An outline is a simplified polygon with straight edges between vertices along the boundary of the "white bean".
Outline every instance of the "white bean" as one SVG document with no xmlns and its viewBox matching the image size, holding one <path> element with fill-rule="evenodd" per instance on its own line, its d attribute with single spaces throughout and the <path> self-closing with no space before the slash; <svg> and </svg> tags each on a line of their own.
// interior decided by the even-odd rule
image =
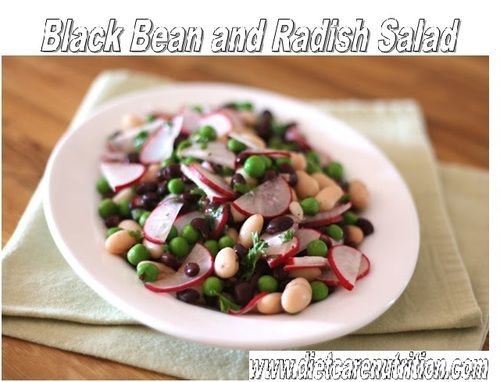
<svg viewBox="0 0 500 382">
<path fill-rule="evenodd" d="M 277 292 L 273 293 L 270 293 L 265 296 L 259 300 L 256 306 L 257 307 L 257 311 L 263 314 L 275 314 L 279 313 L 283 311 L 281 304 L 281 299 L 282 293 Z"/>
<path fill-rule="evenodd" d="M 144 119 L 137 115 L 135 114 L 130 113 L 126 114 L 122 117 L 121 124 L 124 129 L 134 128 L 139 126 L 143 124 L 144 123 Z"/>
<path fill-rule="evenodd" d="M 326 187 L 319 191 L 315 198 L 318 202 L 321 211 L 323 212 L 331 210 L 337 202 L 342 196 L 344 192 L 338 185 L 330 186 Z"/>
<path fill-rule="evenodd" d="M 146 239 L 143 240 L 143 245 L 147 248 L 150 254 L 153 259 L 159 259 L 164 252 L 163 247 L 163 245 L 155 243 L 152 242 Z"/>
<path fill-rule="evenodd" d="M 136 231 L 141 232 L 142 230 L 142 228 L 136 221 L 129 219 L 125 220 L 124 220 L 119 223 L 118 227 L 129 231 Z"/>
<path fill-rule="evenodd" d="M 135 194 L 133 189 L 131 187 L 120 190 L 116 195 L 114 195 L 112 199 L 115 204 L 117 204 L 121 202 L 126 201 L 128 202 L 132 200 Z"/>
<path fill-rule="evenodd" d="M 353 225 L 347 225 L 345 228 L 346 238 L 346 242 L 347 242 L 353 245 L 358 246 L 363 241 L 364 237 L 363 231 L 358 227 Z"/>
<path fill-rule="evenodd" d="M 299 222 L 303 220 L 304 216 L 304 213 L 302 208 L 299 202 L 295 201 L 292 201 L 289 205 L 289 210 L 290 212 Z"/>
<path fill-rule="evenodd" d="M 240 229 L 239 236 L 239 243 L 248 248 L 252 246 L 252 236 L 254 232 L 258 234 L 262 231 L 264 220 L 263 216 L 259 214 L 256 214 L 249 217 L 242 225 Z"/>
<path fill-rule="evenodd" d="M 348 188 L 348 192 L 352 198 L 350 200 L 353 206 L 358 209 L 364 209 L 368 206 L 369 198 L 369 194 L 368 190 L 366 186 L 363 182 L 356 180 L 349 182 Z"/>
<path fill-rule="evenodd" d="M 297 171 L 300 170 L 304 171 L 305 170 L 307 166 L 307 162 L 304 155 L 301 153 L 290 152 L 291 156 L 290 155 L 291 163 L 292 167 Z"/>
<path fill-rule="evenodd" d="M 152 164 L 150 165 L 149 165 L 144 175 L 141 177 L 140 181 L 143 182 L 153 182 L 157 180 L 157 174 L 161 167 L 160 164 Z"/>
<path fill-rule="evenodd" d="M 232 202 L 230 208 L 230 209 L 233 221 L 237 223 L 244 221 L 246 217 L 233 207 Z"/>
<path fill-rule="evenodd" d="M 231 227 L 226 230 L 226 235 L 232 238 L 234 242 L 235 243 L 239 242 L 238 241 L 239 236 L 238 231 L 234 228 Z"/>
<path fill-rule="evenodd" d="M 294 283 L 290 282 L 286 287 L 281 297 L 281 303 L 283 308 L 287 313 L 294 314 L 299 312 L 303 310 L 310 304 L 312 297 L 312 290 L 310 286 L 308 287 L 302 282 L 298 282 Z M 300 279 L 294 279 L 299 281 Z M 301 279 L 304 280 L 308 283 L 305 279 Z"/>
<path fill-rule="evenodd" d="M 295 190 L 299 198 L 302 199 L 309 197 L 314 196 L 319 192 L 319 185 L 317 181 L 307 173 L 303 171 L 299 170 L 300 171 L 296 171 L 297 177 L 297 183 L 295 187 Z"/>
<path fill-rule="evenodd" d="M 214 263 L 214 270 L 217 276 L 225 279 L 229 278 L 233 276 L 238 272 L 239 266 L 238 257 L 236 253 L 233 248 L 227 247 L 220 250 L 217 254 Z"/>
<path fill-rule="evenodd" d="M 113 254 L 118 255 L 124 254 L 126 252 L 134 245 L 137 243 L 137 239 L 131 234 L 126 230 L 121 230 L 114 233 L 107 238 L 105 242 L 105 247 L 107 251 Z"/>
<path fill-rule="evenodd" d="M 315 173 L 314 172 L 311 176 L 318 182 L 320 189 L 321 189 L 332 186 L 338 186 L 338 185 L 334 180 L 323 173 L 319 172 Z"/>
</svg>

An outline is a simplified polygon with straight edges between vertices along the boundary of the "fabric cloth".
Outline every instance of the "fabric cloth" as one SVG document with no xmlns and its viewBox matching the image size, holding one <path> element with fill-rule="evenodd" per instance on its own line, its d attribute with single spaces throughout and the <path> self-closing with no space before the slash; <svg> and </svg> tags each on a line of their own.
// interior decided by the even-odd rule
<svg viewBox="0 0 500 382">
<path fill-rule="evenodd" d="M 371 324 L 351 336 L 307 347 L 318 349 L 449 349 L 481 349 L 488 326 L 488 172 L 461 167 L 436 165 L 418 106 L 413 101 L 314 101 L 317 106 L 343 120 L 370 138 L 383 150 L 398 168 L 408 184 L 416 203 L 421 222 L 421 248 L 416 269 L 410 284 L 401 297 L 387 312 Z M 3 250 L 2 273 L 3 291 L 3 334 L 64 349 L 105 358 L 185 378 L 220 379 L 247 378 L 247 351 L 214 348 L 186 341 L 157 332 L 141 325 L 100 298 L 75 274 L 59 253 L 51 238 L 42 209 L 42 191 L 39 185 L 22 217 L 14 234 Z M 99 105 L 112 98 L 133 91 L 167 82 L 164 78 L 123 71 L 112 71 L 101 74 L 91 87 L 70 128 L 74 127 Z M 31 265 L 36 258 L 36 272 Z"/>
</svg>

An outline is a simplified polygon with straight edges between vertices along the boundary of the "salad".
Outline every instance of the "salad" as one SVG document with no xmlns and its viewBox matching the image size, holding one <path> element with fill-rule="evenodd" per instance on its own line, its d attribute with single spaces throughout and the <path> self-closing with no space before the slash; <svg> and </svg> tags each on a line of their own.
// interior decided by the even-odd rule
<svg viewBox="0 0 500 382">
<path fill-rule="evenodd" d="M 282 122 L 268 110 L 256 111 L 250 102 L 231 102 L 215 108 L 197 106 L 185 107 L 174 114 L 161 112 L 144 115 L 127 115 L 123 117 L 122 127 L 108 138 L 100 166 L 102 176 L 97 180 L 97 189 L 101 197 L 97 211 L 107 228 L 105 247 L 110 254 L 120 256 L 134 268 L 145 287 L 154 292 L 174 294 L 181 301 L 217 309 L 230 315 L 257 312 L 262 314 L 297 313 L 307 308 L 310 304 L 324 300 L 338 287 L 352 290 L 358 281 L 370 272 L 370 260 L 358 249 L 365 237 L 375 232 L 372 222 L 358 215 L 368 206 L 369 194 L 366 186 L 360 180 L 347 180 L 341 162 L 312 148 L 295 122 Z"/>
</svg>

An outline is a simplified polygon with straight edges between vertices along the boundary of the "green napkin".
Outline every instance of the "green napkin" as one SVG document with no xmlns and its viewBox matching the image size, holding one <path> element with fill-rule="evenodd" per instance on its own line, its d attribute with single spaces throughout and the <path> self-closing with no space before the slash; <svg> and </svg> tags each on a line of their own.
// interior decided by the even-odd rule
<svg viewBox="0 0 500 382">
<path fill-rule="evenodd" d="M 488 173 L 469 169 L 436 167 L 418 107 L 411 101 L 377 102 L 346 101 L 342 102 L 320 101 L 317 105 L 347 122 L 367 135 L 384 150 L 406 178 L 417 204 L 422 223 L 421 251 L 414 277 L 404 294 L 388 312 L 357 334 L 309 347 L 321 349 L 477 349 L 482 346 L 488 325 Z M 222 379 L 247 378 L 247 352 L 214 348 L 185 341 L 159 333 L 142 326 L 101 299 L 75 275 L 58 252 L 50 236 L 41 207 L 41 190 L 37 189 L 13 236 L 3 251 L 3 334 L 60 348 L 105 358 L 186 378 Z M 166 79 L 122 71 L 105 72 L 95 81 L 76 116 L 73 126 L 83 119 L 96 106 L 118 95 L 135 90 L 157 85 Z M 36 263 L 36 273 L 29 264 Z M 452 231 L 457 233 L 458 247 Z"/>
</svg>

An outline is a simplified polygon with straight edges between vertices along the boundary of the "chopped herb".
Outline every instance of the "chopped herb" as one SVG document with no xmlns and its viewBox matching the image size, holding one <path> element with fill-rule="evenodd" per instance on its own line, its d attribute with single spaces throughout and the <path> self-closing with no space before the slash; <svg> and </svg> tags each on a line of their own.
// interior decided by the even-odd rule
<svg viewBox="0 0 500 382">
<path fill-rule="evenodd" d="M 254 232 L 252 234 L 252 239 L 253 243 L 252 248 L 248 251 L 247 255 L 243 260 L 243 266 L 244 270 L 242 278 L 246 280 L 249 280 L 253 274 L 255 270 L 256 264 L 259 259 L 265 252 L 265 250 L 269 245 L 265 240 L 260 239 L 258 233 Z"/>
<path fill-rule="evenodd" d="M 254 107 L 252 103 L 247 101 L 243 102 L 232 102 L 226 105 L 226 107 L 234 109 L 240 111 L 252 111 Z"/>
<path fill-rule="evenodd" d="M 203 107 L 200 105 L 192 105 L 191 108 L 191 110 L 197 113 L 202 113 L 203 111 Z"/>
<path fill-rule="evenodd" d="M 142 240 L 142 236 L 141 232 L 138 231 L 128 230 L 128 234 L 137 240 L 138 242 Z"/>
<path fill-rule="evenodd" d="M 249 192 L 255 188 L 256 187 L 249 184 L 236 183 L 234 186 L 235 191 L 236 191 L 242 194 Z"/>
<path fill-rule="evenodd" d="M 233 310 L 237 311 L 241 309 L 241 306 L 233 302 L 232 300 L 220 293 L 218 295 L 217 293 L 219 300 L 219 309 L 223 312 L 227 314 L 229 310 Z"/>
<path fill-rule="evenodd" d="M 134 146 L 137 151 L 140 151 L 146 140 L 148 136 L 148 132 L 146 131 L 141 131 L 135 136 L 134 141 Z"/>
<path fill-rule="evenodd" d="M 146 116 L 146 120 L 147 122 L 151 122 L 155 120 L 157 118 L 152 114 L 150 114 Z"/>
<path fill-rule="evenodd" d="M 289 229 L 280 235 L 280 237 L 282 241 L 282 243 L 285 243 L 291 241 L 293 238 L 295 233 L 294 229 Z"/>
</svg>

